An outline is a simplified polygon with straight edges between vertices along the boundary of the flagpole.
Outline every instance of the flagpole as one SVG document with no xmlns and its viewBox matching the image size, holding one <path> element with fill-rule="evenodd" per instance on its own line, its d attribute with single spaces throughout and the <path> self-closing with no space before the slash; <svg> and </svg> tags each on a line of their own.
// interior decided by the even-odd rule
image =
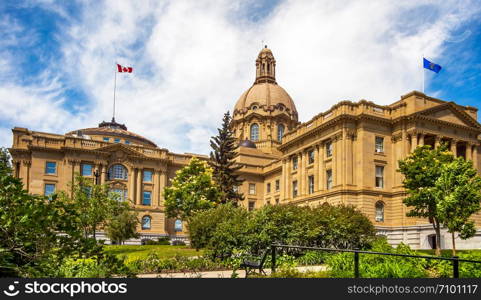
<svg viewBox="0 0 481 300">
<path fill-rule="evenodd" d="M 425 78 L 424 63 L 424 53 L 422 56 L 422 75 L 423 73 L 422 80 L 422 91 L 424 95 L 425 92 Z"/>
<path fill-rule="evenodd" d="M 114 86 L 113 103 L 113 116 L 112 120 L 115 120 L 115 110 L 116 94 L 116 80 L 117 68 L 116 70 L 117 66 L 117 63 L 115 63 L 115 66 L 114 70 L 115 68 L 114 77 Z"/>
</svg>

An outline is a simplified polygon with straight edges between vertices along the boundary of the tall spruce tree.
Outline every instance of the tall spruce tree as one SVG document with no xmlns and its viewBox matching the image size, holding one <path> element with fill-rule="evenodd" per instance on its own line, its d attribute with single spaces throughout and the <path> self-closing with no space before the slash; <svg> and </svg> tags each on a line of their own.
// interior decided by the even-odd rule
<svg viewBox="0 0 481 300">
<path fill-rule="evenodd" d="M 240 193 L 238 191 L 237 187 L 241 185 L 244 180 L 240 179 L 236 171 L 243 167 L 234 161 L 236 154 L 235 150 L 238 148 L 237 142 L 232 131 L 230 129 L 231 117 L 228 110 L 224 115 L 221 129 L 218 127 L 218 135 L 211 138 L 210 144 L 213 151 L 210 152 L 210 161 L 209 163 L 213 170 L 213 179 L 219 186 L 221 190 L 221 203 L 230 203 L 237 205 L 239 201 L 244 200 L 244 196 Z"/>
</svg>

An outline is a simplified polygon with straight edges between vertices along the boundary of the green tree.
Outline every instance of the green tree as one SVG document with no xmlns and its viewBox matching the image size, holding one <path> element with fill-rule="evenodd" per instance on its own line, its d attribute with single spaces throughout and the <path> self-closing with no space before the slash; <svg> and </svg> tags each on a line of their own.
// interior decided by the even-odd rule
<svg viewBox="0 0 481 300">
<path fill-rule="evenodd" d="M 0 150 L 0 172 L 5 172 L 3 173 L 11 174 L 12 169 L 11 162 L 11 157 L 7 149 L 3 147 L 1 147 Z"/>
<path fill-rule="evenodd" d="M 207 163 L 194 157 L 187 166 L 176 172 L 176 176 L 172 181 L 172 185 L 164 189 L 166 216 L 172 218 L 179 217 L 185 221 L 197 211 L 208 209 L 214 207 L 219 201 L 220 192 L 218 187 L 212 178 L 212 170 Z"/>
<path fill-rule="evenodd" d="M 77 174 L 71 187 L 73 191 L 71 198 L 68 193 L 61 191 L 58 196 L 65 201 L 73 203 L 75 205 L 75 209 L 79 212 L 79 223 L 83 230 L 85 238 L 91 235 L 94 239 L 98 230 L 105 225 L 113 210 L 118 209 L 119 203 L 117 195 L 110 192 L 107 185 L 97 185 L 89 178 L 84 177 Z"/>
<path fill-rule="evenodd" d="M 441 174 L 435 184 L 434 191 L 434 198 L 436 198 L 438 215 L 441 222 L 448 230 L 451 234 L 452 238 L 452 250 L 453 256 L 456 255 L 455 236 L 455 232 L 458 232 L 461 239 L 467 239 L 474 236 L 476 232 L 474 221 L 469 219 L 472 215 L 480 210 L 481 194 L 481 178 L 477 175 L 477 171 L 474 169 L 471 161 L 465 161 L 461 156 L 453 161 L 441 167 Z"/>
<path fill-rule="evenodd" d="M 136 230 L 138 223 L 139 225 L 138 215 L 135 211 L 131 210 L 129 204 L 126 202 L 121 202 L 117 208 L 118 209 L 114 209 L 113 213 L 108 219 L 105 229 L 107 235 L 111 240 L 116 242 L 119 244 L 123 244 L 124 241 L 131 238 L 135 238 L 140 237 Z"/>
<path fill-rule="evenodd" d="M 52 276 L 65 258 L 73 256 L 80 257 L 98 256 L 101 252 L 101 247 L 96 245 L 94 239 L 85 239 L 77 221 L 80 216 L 72 203 L 62 201 L 55 196 L 50 200 L 42 196 L 29 195 L 23 188 L 22 181 L 7 173 L 7 168 L 0 168 L 0 276 Z"/>
<path fill-rule="evenodd" d="M 407 205 L 410 210 L 406 215 L 410 217 L 419 217 L 428 218 L 434 228 L 436 235 L 436 255 L 441 255 L 440 240 L 440 231 L 442 223 L 438 209 L 438 202 L 434 192 L 436 188 L 436 183 L 441 175 L 443 165 L 452 162 L 454 158 L 451 152 L 447 151 L 446 145 L 442 145 L 434 150 L 429 146 L 422 146 L 418 147 L 405 159 L 399 161 L 399 170 L 405 177 L 403 183 L 408 195 L 402 202 Z"/>
<path fill-rule="evenodd" d="M 213 176 L 214 180 L 218 185 L 221 190 L 221 203 L 226 203 L 230 202 L 236 205 L 245 198 L 243 196 L 236 188 L 242 184 L 243 180 L 239 179 L 239 175 L 235 173 L 242 167 L 233 160 L 237 155 L 235 151 L 238 147 L 233 133 L 230 129 L 231 118 L 229 112 L 225 113 L 223 118 L 222 127 L 218 129 L 218 135 L 211 138 L 210 144 L 213 151 L 210 152 L 210 159 L 209 164 L 213 170 Z"/>
</svg>

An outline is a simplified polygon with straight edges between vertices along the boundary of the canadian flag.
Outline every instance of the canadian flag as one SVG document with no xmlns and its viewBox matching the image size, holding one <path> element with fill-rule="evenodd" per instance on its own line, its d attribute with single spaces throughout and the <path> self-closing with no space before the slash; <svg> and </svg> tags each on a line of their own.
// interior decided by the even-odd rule
<svg viewBox="0 0 481 300">
<path fill-rule="evenodd" d="M 121 73 L 132 73 L 133 69 L 132 67 L 126 67 L 122 66 L 119 64 L 117 64 L 118 72 Z"/>
</svg>

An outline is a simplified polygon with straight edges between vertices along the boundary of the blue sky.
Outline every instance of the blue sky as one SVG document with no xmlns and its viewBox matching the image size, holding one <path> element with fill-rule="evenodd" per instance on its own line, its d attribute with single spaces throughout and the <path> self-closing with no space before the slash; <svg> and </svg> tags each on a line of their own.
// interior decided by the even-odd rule
<svg viewBox="0 0 481 300">
<path fill-rule="evenodd" d="M 115 62 L 134 67 L 133 74 L 119 74 L 117 84 L 117 120 L 127 125 L 130 130 L 146 136 L 160 146 L 176 152 L 209 153 L 208 138 L 214 134 L 224 111 L 232 109 L 238 98 L 253 82 L 255 58 L 263 43 L 267 43 L 277 59 L 277 81 L 294 99 L 302 121 L 306 121 L 340 101 L 365 99 L 381 104 L 396 102 L 402 94 L 422 88 L 421 54 L 444 67 L 439 74 L 426 71 L 426 94 L 481 109 L 481 11 L 476 1 L 390 1 L 382 0 L 362 1 L 334 0 L 312 1 L 103 1 L 6 1 L 0 2 L 0 142 L 0 146 L 11 146 L 11 128 L 18 126 L 34 130 L 61 133 L 81 128 L 95 127 L 100 121 L 111 119 L 114 69 Z"/>
</svg>

